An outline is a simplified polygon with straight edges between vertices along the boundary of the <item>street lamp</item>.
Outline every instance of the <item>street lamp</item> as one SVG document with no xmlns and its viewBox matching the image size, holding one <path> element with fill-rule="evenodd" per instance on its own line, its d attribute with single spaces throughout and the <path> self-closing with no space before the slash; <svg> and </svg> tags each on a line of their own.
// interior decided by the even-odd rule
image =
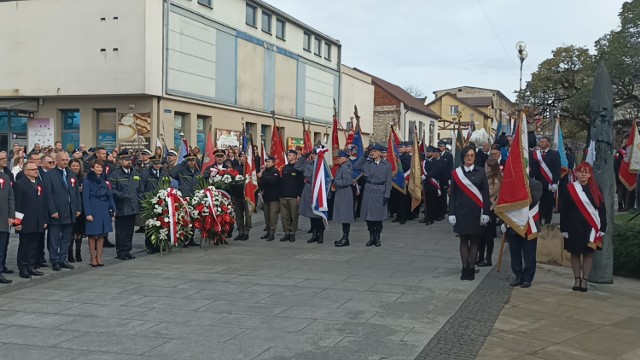
<svg viewBox="0 0 640 360">
<path fill-rule="evenodd" d="M 516 49 L 518 52 L 518 57 L 520 61 L 520 73 L 519 90 L 519 94 L 521 98 L 522 86 L 522 75 L 523 63 L 526 58 L 527 58 L 528 54 L 526 50 L 526 43 L 522 41 L 518 41 L 516 44 Z"/>
</svg>

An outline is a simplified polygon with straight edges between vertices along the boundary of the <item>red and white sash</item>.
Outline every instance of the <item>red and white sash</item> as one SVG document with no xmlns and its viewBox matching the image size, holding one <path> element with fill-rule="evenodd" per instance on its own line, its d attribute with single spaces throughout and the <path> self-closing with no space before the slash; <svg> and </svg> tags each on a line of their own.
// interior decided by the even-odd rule
<svg viewBox="0 0 640 360">
<path fill-rule="evenodd" d="M 531 240 L 536 238 L 539 231 L 538 226 L 537 228 L 536 222 L 539 221 L 540 216 L 539 211 L 539 203 L 529 210 L 529 214 L 528 225 L 526 232 L 526 235 L 527 239 Z"/>
<path fill-rule="evenodd" d="M 538 162 L 540 165 L 541 172 L 543 176 L 547 181 L 549 184 L 553 184 L 553 176 L 551 171 L 544 161 L 541 152 L 541 150 L 537 150 L 533 152 L 534 157 Z"/>
<path fill-rule="evenodd" d="M 602 237 L 598 236 L 601 226 L 601 220 L 597 210 L 588 198 L 582 187 L 578 181 L 568 184 L 567 188 L 570 195 L 583 216 L 585 218 L 592 228 L 589 236 L 589 247 L 596 248 L 602 248 Z"/>
<path fill-rule="evenodd" d="M 469 198 L 473 201 L 482 209 L 484 208 L 484 204 L 481 193 L 473 183 L 464 175 L 464 171 L 461 166 L 452 171 L 452 175 L 457 184 L 465 193 Z"/>
<path fill-rule="evenodd" d="M 422 174 L 425 179 L 433 186 L 437 189 L 438 195 L 439 196 L 441 196 L 441 188 L 438 181 L 434 178 L 430 177 L 428 177 L 428 173 L 426 171 L 426 163 L 427 159 L 422 162 Z"/>
</svg>

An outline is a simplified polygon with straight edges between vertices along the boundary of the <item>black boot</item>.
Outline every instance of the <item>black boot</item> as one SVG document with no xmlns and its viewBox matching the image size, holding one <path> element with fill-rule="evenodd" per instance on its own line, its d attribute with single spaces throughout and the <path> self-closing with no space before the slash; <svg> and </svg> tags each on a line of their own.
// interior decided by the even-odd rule
<svg viewBox="0 0 640 360">
<path fill-rule="evenodd" d="M 342 237 L 338 240 L 334 242 L 334 246 L 335 244 L 337 247 L 338 243 L 339 243 L 343 242 L 345 238 L 346 234 L 345 235 L 344 231 Z"/>
<path fill-rule="evenodd" d="M 76 262 L 82 262 L 83 260 L 81 254 L 81 250 L 78 248 L 77 247 L 75 254 L 75 258 Z"/>
<path fill-rule="evenodd" d="M 342 238 L 334 243 L 336 247 L 341 247 L 350 246 L 348 233 L 343 233 L 343 234 Z"/>
<path fill-rule="evenodd" d="M 74 262 L 76 261 L 73 255 L 73 251 L 71 247 L 70 248 L 68 252 L 68 262 L 72 263 L 76 263 Z"/>
<path fill-rule="evenodd" d="M 295 242 L 295 234 L 290 234 L 289 237 L 289 242 Z"/>
<path fill-rule="evenodd" d="M 318 241 L 318 234 L 316 230 L 314 229 L 312 233 L 312 237 L 308 240 L 307 239 L 307 243 L 313 243 Z"/>
<path fill-rule="evenodd" d="M 369 247 L 375 244 L 375 236 L 373 231 L 370 231 L 370 238 L 368 242 L 367 242 L 365 246 Z"/>
<path fill-rule="evenodd" d="M 318 244 L 322 244 L 324 242 L 323 238 L 324 230 L 322 230 L 317 233 L 317 242 Z"/>
<path fill-rule="evenodd" d="M 267 231 L 264 235 L 259 238 L 261 239 L 267 239 L 269 236 L 269 232 Z"/>
<path fill-rule="evenodd" d="M 379 247 L 381 246 L 380 237 L 381 232 L 379 231 L 378 231 L 374 234 L 374 238 L 375 242 L 374 245 L 375 247 Z"/>
</svg>

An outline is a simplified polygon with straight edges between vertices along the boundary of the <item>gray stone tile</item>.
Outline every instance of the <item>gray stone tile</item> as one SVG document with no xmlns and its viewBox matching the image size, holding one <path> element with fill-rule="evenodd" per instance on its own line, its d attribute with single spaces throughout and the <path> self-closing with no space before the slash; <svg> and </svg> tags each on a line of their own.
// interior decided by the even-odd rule
<svg viewBox="0 0 640 360">
<path fill-rule="evenodd" d="M 0 330 L 0 341 L 5 343 L 14 344 L 45 346 L 52 346 L 69 339 L 82 335 L 82 332 L 46 328 L 42 328 L 19 326 L 12 326 Z"/>
<path fill-rule="evenodd" d="M 404 313 L 378 313 L 367 321 L 370 323 L 374 323 L 392 325 L 401 325 L 419 327 L 435 327 L 440 328 L 446 321 L 448 317 L 441 317 L 430 315 L 420 315 Z"/>
<path fill-rule="evenodd" d="M 129 295 L 136 295 L 148 297 L 157 297 L 180 298 L 184 298 L 188 296 L 197 292 L 198 290 L 194 289 L 176 288 L 165 287 L 151 286 L 141 286 L 134 288 L 130 289 L 125 292 Z"/>
<path fill-rule="evenodd" d="M 417 344 L 405 342 L 376 339 L 367 339 L 351 337 L 345 337 L 340 343 L 333 347 L 332 351 L 338 353 L 357 353 L 364 359 L 370 358 L 381 359 L 387 358 L 392 359 L 414 359 L 419 354 L 423 347 Z"/>
<path fill-rule="evenodd" d="M 344 336 L 357 337 L 371 339 L 383 339 L 399 341 L 406 337 L 413 328 L 412 326 L 392 325 L 338 321 L 317 320 L 300 331 L 305 333 L 330 334 Z"/>
<path fill-rule="evenodd" d="M 140 335 L 155 337 L 159 337 L 171 339 L 182 338 L 188 338 L 193 339 L 200 338 L 215 342 L 224 342 L 245 331 L 243 328 L 236 328 L 213 326 L 186 324 L 164 323 L 142 331 Z"/>
<path fill-rule="evenodd" d="M 79 357 L 87 354 L 86 352 L 72 349 L 64 349 L 42 346 L 42 344 L 38 344 L 34 346 L 30 345 L 16 344 L 4 344 L 0 346 L 0 358 L 8 360 L 18 359 L 33 360 L 71 359 L 78 359 Z"/>
<path fill-rule="evenodd" d="M 101 333 L 86 333 L 70 340 L 64 341 L 57 345 L 58 347 L 75 349 L 118 353 L 140 355 L 157 347 L 168 342 L 168 339 L 143 336 L 139 335 L 123 334 L 110 334 L 107 336 Z"/>
<path fill-rule="evenodd" d="M 223 301 L 217 301 L 199 309 L 201 311 L 206 311 L 218 313 L 250 314 L 261 315 L 275 315 L 287 309 L 289 306 L 283 306 L 267 304 L 243 303 L 239 303 Z"/>
<path fill-rule="evenodd" d="M 38 299 L 50 301 L 61 300 L 65 300 L 71 293 L 67 291 L 58 290 L 54 290 L 40 289 L 36 287 L 31 288 L 27 288 L 18 290 L 5 294 L 4 296 L 12 298 L 27 299 Z"/>
<path fill-rule="evenodd" d="M 56 329 L 68 330 L 72 330 L 84 332 L 106 332 L 134 334 L 157 325 L 158 325 L 158 322 L 152 322 L 135 320 L 123 319 L 100 318 L 96 317 L 83 317 L 79 319 L 62 325 Z"/>
<path fill-rule="evenodd" d="M 235 282 L 255 284 L 272 285 L 295 285 L 303 281 L 303 279 L 289 278 L 276 277 L 256 276 L 240 276 L 230 281 Z"/>
<path fill-rule="evenodd" d="M 351 275 L 345 275 L 322 272 L 307 271 L 299 270 L 291 270 L 279 276 L 284 277 L 288 277 L 300 279 L 320 280 L 331 281 L 337 281 L 335 282 L 343 281 Z"/>
<path fill-rule="evenodd" d="M 313 319 L 335 320 L 342 321 L 346 321 L 365 322 L 373 317 L 377 313 L 373 311 L 356 310 L 338 309 L 316 308 L 294 306 L 277 315 L 284 317 L 289 317 Z"/>
<path fill-rule="evenodd" d="M 227 282 L 207 281 L 187 281 L 177 286 L 176 288 L 185 288 L 201 290 L 214 290 L 234 292 L 237 291 L 241 291 L 251 287 L 254 284 L 242 283 L 231 283 Z"/>
<path fill-rule="evenodd" d="M 260 301 L 264 299 L 270 295 L 262 293 L 246 292 L 230 291 L 212 290 L 203 290 L 188 296 L 189 299 L 200 299 L 212 301 L 231 301 L 251 303 L 255 303 Z"/>
<path fill-rule="evenodd" d="M 231 314 L 214 322 L 214 325 L 220 326 L 235 327 L 251 329 L 264 329 L 294 332 L 301 330 L 315 321 L 313 319 L 291 318 L 290 317 L 249 315 L 239 314 Z"/>
<path fill-rule="evenodd" d="M 372 286 L 372 284 L 362 283 L 350 283 L 334 281 L 316 280 L 306 280 L 300 283 L 296 286 L 326 289 L 351 290 L 366 290 Z"/>
<path fill-rule="evenodd" d="M 427 344 L 440 329 L 440 327 L 413 327 L 411 331 L 401 340 L 404 342 L 409 342 L 419 344 Z"/>
<path fill-rule="evenodd" d="M 272 295 L 261 300 L 260 303 L 274 304 L 294 306 L 314 307 L 331 308 L 337 308 L 348 300 L 344 299 L 338 300 L 324 299 L 319 297 L 309 296 L 276 295 Z"/>
<path fill-rule="evenodd" d="M 245 360 L 254 358 L 269 348 L 268 344 L 261 345 L 214 343 L 197 339 L 180 339 L 173 340 L 146 353 L 143 355 L 159 359 L 201 360 L 221 359 L 228 360 Z"/>
<path fill-rule="evenodd" d="M 135 276 L 131 276 L 122 281 L 129 284 L 137 284 L 143 286 L 172 288 L 177 286 L 185 282 L 179 279 L 174 279 L 163 277 L 151 277 Z"/>
<path fill-rule="evenodd" d="M 134 355 L 123 354 L 105 353 L 97 353 L 93 351 L 87 355 L 83 355 L 77 358 L 74 358 L 74 360 L 153 360 L 153 358 L 149 357 Z"/>
<path fill-rule="evenodd" d="M 24 312 L 58 314 L 70 308 L 81 304 L 75 302 L 58 300 L 57 301 L 35 300 L 35 299 L 26 301 L 23 299 L 18 299 L 4 298 L 0 300 L 0 310 Z"/>
<path fill-rule="evenodd" d="M 341 309 L 358 309 L 375 311 L 379 312 L 420 314 L 425 315 L 430 313 L 437 306 L 426 303 L 408 302 L 396 302 L 372 300 L 350 300 L 339 307 Z"/>
<path fill-rule="evenodd" d="M 146 321 L 163 323 L 163 322 L 191 324 L 208 325 L 219 319 L 229 315 L 226 313 L 218 313 L 198 311 L 187 311 L 171 309 L 160 309 L 158 308 L 138 313 L 130 317 L 130 319 L 142 320 Z"/>
<path fill-rule="evenodd" d="M 282 348 L 292 348 L 303 349 L 323 347 L 330 347 L 336 344 L 344 338 L 340 335 L 319 334 L 297 333 L 281 332 L 270 330 L 264 330 L 255 329 L 248 330 L 240 335 L 226 342 L 228 344 L 263 346 L 266 345 Z"/>
<path fill-rule="evenodd" d="M 304 287 L 294 286 L 272 285 L 254 285 L 242 291 L 251 292 L 256 292 L 270 294 L 288 295 L 295 296 L 309 296 L 314 295 L 319 293 L 323 290 L 322 288 Z"/>
<path fill-rule="evenodd" d="M 372 292 L 366 291 L 344 290 L 327 289 L 314 296 L 330 299 L 351 299 L 372 300 L 393 301 L 399 298 L 403 294 L 399 293 L 394 293 Z"/>
<path fill-rule="evenodd" d="M 2 312 L 0 315 L 0 324 L 44 328 L 54 328 L 63 324 L 79 319 L 79 317 L 67 315 L 59 314 L 29 313 L 31 312 Z"/>
<path fill-rule="evenodd" d="M 63 314 L 70 315 L 89 316 L 111 318 L 119 318 L 124 319 L 129 318 L 148 309 L 146 308 L 138 307 L 105 305 L 83 304 L 69 309 L 63 312 Z"/>
<path fill-rule="evenodd" d="M 412 286 L 416 285 L 421 282 L 424 278 L 415 276 L 411 277 L 402 277 L 404 278 L 396 277 L 384 277 L 362 276 L 352 276 L 343 281 L 350 283 L 354 282 L 373 285 L 378 284 L 404 285 Z"/>
<path fill-rule="evenodd" d="M 118 294 L 109 294 L 86 292 L 79 292 L 81 293 L 76 293 L 69 296 L 68 299 L 74 302 L 79 303 L 91 304 L 114 305 L 123 305 L 134 301 L 142 298 L 143 297 L 138 295 Z"/>
<path fill-rule="evenodd" d="M 210 300 L 198 300 L 189 298 L 179 299 L 168 297 L 143 297 L 126 305 L 131 306 L 149 308 L 158 308 L 182 310 L 195 310 L 203 307 L 214 301 Z"/>
</svg>

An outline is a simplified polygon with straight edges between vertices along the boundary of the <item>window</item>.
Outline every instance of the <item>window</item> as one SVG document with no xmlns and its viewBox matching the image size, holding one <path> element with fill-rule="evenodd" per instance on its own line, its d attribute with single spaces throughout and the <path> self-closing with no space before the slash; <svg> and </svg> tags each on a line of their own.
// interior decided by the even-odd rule
<svg viewBox="0 0 640 360">
<path fill-rule="evenodd" d="M 322 41 L 318 37 L 314 37 L 314 54 L 318 56 L 321 56 L 321 45 Z"/>
<path fill-rule="evenodd" d="M 212 1 L 214 0 L 198 0 L 198 3 L 202 5 L 204 5 L 208 7 L 212 7 Z"/>
<path fill-rule="evenodd" d="M 262 11 L 262 22 L 261 27 L 262 31 L 271 34 L 272 32 L 272 27 L 271 20 L 272 16 L 271 14 L 264 11 Z"/>
<path fill-rule="evenodd" d="M 410 120 L 408 129 L 409 131 L 408 137 L 409 137 L 408 141 L 411 142 L 413 142 L 414 138 L 414 130 L 416 126 L 416 121 Z"/>
<path fill-rule="evenodd" d="M 179 149 L 182 144 L 182 140 L 181 140 L 184 135 L 183 130 L 184 119 L 186 116 L 186 114 L 174 113 L 174 150 L 179 153 L 180 153 Z"/>
<path fill-rule="evenodd" d="M 277 18 L 276 21 L 276 37 L 283 40 L 285 39 L 286 27 L 286 23 L 283 19 Z"/>
<path fill-rule="evenodd" d="M 74 148 L 79 147 L 80 139 L 79 140 L 80 118 L 80 114 L 79 110 L 76 109 L 72 110 L 61 110 L 62 128 L 62 141 L 63 147 L 68 148 L 70 144 Z"/>
<path fill-rule="evenodd" d="M 310 52 L 311 50 L 311 34 L 305 32 L 304 34 L 303 49 L 306 51 Z"/>
<path fill-rule="evenodd" d="M 112 149 L 116 148 L 116 125 L 117 121 L 116 119 L 117 115 L 115 109 L 107 109 L 105 110 L 96 110 L 96 116 L 98 124 L 97 141 L 97 146 L 104 147 L 108 152 Z"/>
<path fill-rule="evenodd" d="M 211 117 L 203 115 L 198 115 L 197 118 L 197 140 L 196 142 L 202 153 L 204 153 L 206 146 L 206 135 L 208 131 L 208 127 L 207 126 L 210 122 Z"/>
<path fill-rule="evenodd" d="M 246 24 L 251 26 L 253 27 L 257 27 L 257 21 L 256 17 L 257 9 L 256 7 L 248 3 L 246 5 Z"/>
<path fill-rule="evenodd" d="M 327 60 L 331 60 L 331 53 L 332 47 L 330 43 L 326 42 L 325 43 L 325 51 L 324 58 Z"/>
<path fill-rule="evenodd" d="M 450 114 L 454 115 L 458 114 L 459 110 L 458 112 L 458 105 L 451 105 L 450 108 Z"/>
</svg>

